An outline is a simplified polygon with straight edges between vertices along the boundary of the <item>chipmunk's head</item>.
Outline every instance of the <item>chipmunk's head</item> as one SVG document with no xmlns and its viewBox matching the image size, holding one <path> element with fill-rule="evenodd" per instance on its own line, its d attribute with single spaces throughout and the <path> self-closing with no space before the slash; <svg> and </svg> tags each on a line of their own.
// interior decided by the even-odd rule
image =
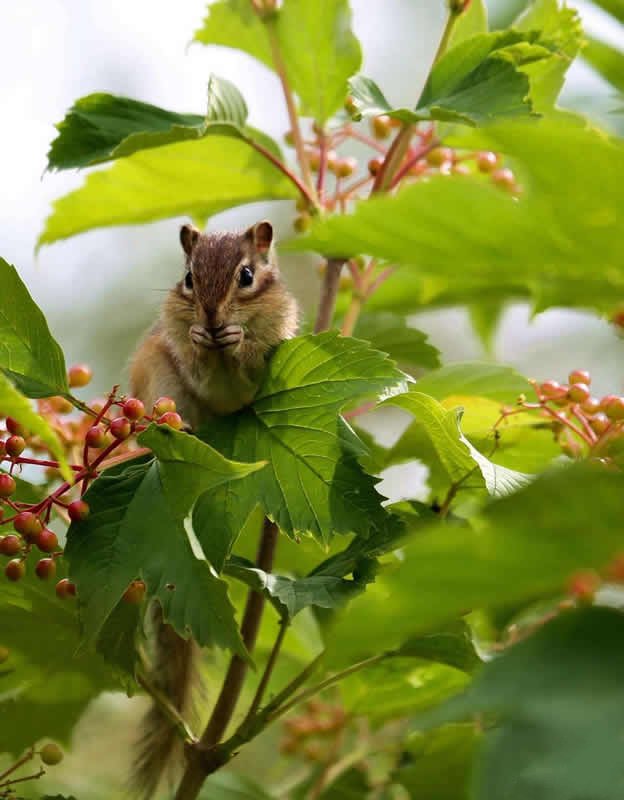
<svg viewBox="0 0 624 800">
<path fill-rule="evenodd" d="M 279 284 L 279 271 L 273 248 L 273 229 L 269 222 L 263 220 L 242 233 L 217 233 L 203 234 L 191 225 L 183 225 L 180 232 L 180 240 L 185 254 L 186 268 L 184 277 L 177 285 L 178 296 L 194 307 L 194 320 L 211 333 L 231 324 L 238 324 L 249 330 L 256 316 L 266 313 L 267 302 L 276 298 L 283 289 Z"/>
</svg>

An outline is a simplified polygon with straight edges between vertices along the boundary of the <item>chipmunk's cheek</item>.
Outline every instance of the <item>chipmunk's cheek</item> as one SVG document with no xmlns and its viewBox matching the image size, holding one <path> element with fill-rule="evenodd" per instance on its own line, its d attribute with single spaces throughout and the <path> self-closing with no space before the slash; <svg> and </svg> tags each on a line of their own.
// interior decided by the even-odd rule
<svg viewBox="0 0 624 800">
<path fill-rule="evenodd" d="M 243 330 L 241 326 L 236 324 L 231 324 L 215 331 L 213 335 L 216 346 L 220 348 L 225 348 L 234 346 L 240 343 L 243 337 Z"/>
<path fill-rule="evenodd" d="M 191 341 L 198 347 L 202 348 L 215 349 L 219 346 L 214 341 L 212 334 L 201 325 L 196 324 L 191 326 L 189 333 Z"/>
</svg>

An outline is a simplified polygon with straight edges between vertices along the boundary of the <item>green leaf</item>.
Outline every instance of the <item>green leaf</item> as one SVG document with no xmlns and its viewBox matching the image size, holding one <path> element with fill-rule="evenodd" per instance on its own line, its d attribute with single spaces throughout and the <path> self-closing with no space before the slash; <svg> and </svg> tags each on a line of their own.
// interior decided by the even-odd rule
<svg viewBox="0 0 624 800">
<path fill-rule="evenodd" d="M 535 61 L 521 67 L 521 71 L 528 75 L 531 87 L 531 101 L 535 110 L 542 113 L 547 113 L 551 111 L 562 88 L 567 70 L 583 45 L 584 37 L 580 16 L 576 10 L 562 5 L 556 0 L 533 0 L 526 11 L 514 22 L 514 27 L 524 32 L 539 31 L 539 43 L 548 48 L 552 54 L 550 58 Z"/>
<path fill-rule="evenodd" d="M 583 58 L 606 80 L 615 88 L 620 92 L 624 92 L 624 52 L 594 38 L 586 36 L 586 45 L 583 51 Z"/>
<path fill-rule="evenodd" d="M 472 724 L 447 725 L 441 729 L 422 734 L 410 740 L 402 761 L 402 765 L 393 773 L 393 780 L 404 786 L 410 796 L 422 800 L 470 800 L 470 778 L 480 737 Z"/>
<path fill-rule="evenodd" d="M 59 468 L 65 480 L 73 482 L 72 472 L 67 462 L 64 449 L 55 432 L 46 420 L 35 411 L 30 401 L 14 387 L 4 374 L 0 373 L 0 411 L 3 416 L 10 416 L 25 426 L 29 432 L 39 437 L 59 462 Z"/>
<path fill-rule="evenodd" d="M 195 40 L 207 44 L 216 44 L 242 50 L 274 69 L 270 40 L 274 37 L 291 88 L 300 100 L 302 114 L 323 123 L 342 107 L 347 91 L 347 79 L 359 69 L 361 58 L 359 42 L 351 31 L 351 15 L 348 0 L 335 0 L 320 3 L 315 0 L 284 0 L 279 11 L 262 22 L 245 0 L 223 0 L 211 4 L 202 28 L 195 33 Z"/>
<path fill-rule="evenodd" d="M 268 794 L 260 785 L 241 774 L 230 772 L 220 772 L 207 778 L 199 795 L 200 800 L 274 800 L 273 796 Z"/>
<path fill-rule="evenodd" d="M 353 213 L 316 222 L 309 235 L 289 245 L 292 249 L 313 249 L 330 256 L 365 253 L 402 266 L 379 290 L 379 302 L 388 302 L 388 292 L 393 291 L 402 310 L 408 308 L 411 276 L 454 284 L 460 269 L 463 288 L 470 287 L 474 298 L 479 287 L 522 285 L 538 299 L 541 308 L 556 304 L 565 305 L 570 298 L 586 307 L 612 308 L 624 291 L 624 271 L 619 242 L 621 219 L 621 188 L 624 183 L 624 145 L 601 134 L 553 118 L 533 124 L 516 123 L 487 128 L 462 146 L 485 146 L 512 156 L 525 192 L 518 201 L 476 177 L 440 177 L 406 187 L 394 195 L 359 203 Z M 561 187 L 568 185 L 572 174 L 576 185 L 583 185 L 583 192 L 561 192 Z"/>
<path fill-rule="evenodd" d="M 417 383 L 418 391 L 440 400 L 453 396 L 477 396 L 512 404 L 516 401 L 521 394 L 528 392 L 531 388 L 526 378 L 510 367 L 493 363 L 474 361 L 468 361 L 447 364 L 439 369 L 431 372 L 419 379 Z"/>
<path fill-rule="evenodd" d="M 33 300 L 14 267 L 0 257 L 0 277 L 3 289 L 0 305 L 0 367 L 12 380 L 23 393 L 31 397 L 45 397 L 68 392 L 68 387 L 64 359 L 61 349 L 50 333 L 45 317 Z"/>
<path fill-rule="evenodd" d="M 355 336 L 369 340 L 375 349 L 388 353 L 391 358 L 401 364 L 429 369 L 433 369 L 440 366 L 439 351 L 427 341 L 427 334 L 408 325 L 404 317 L 387 313 L 361 314 L 355 329 Z"/>
<path fill-rule="evenodd" d="M 493 713 L 501 716 L 499 725 L 485 734 L 482 756 L 476 772 L 472 796 L 479 799 L 503 797 L 513 800 L 530 797 L 547 797 L 551 800 L 615 800 L 620 797 L 624 774 L 620 744 L 621 718 L 624 709 L 621 676 L 624 665 L 624 618 L 620 612 L 604 608 L 589 608 L 566 612 L 543 626 L 532 636 L 514 646 L 485 666 L 465 694 L 454 699 L 432 716 L 430 722 L 461 718 L 478 713 Z"/>
<path fill-rule="evenodd" d="M 140 578 L 146 582 L 146 598 L 156 597 L 163 609 L 163 616 L 183 638 L 192 635 L 200 645 L 214 644 L 244 654 L 225 583 L 216 577 L 205 560 L 195 553 L 185 527 L 185 520 L 196 492 L 205 490 L 209 486 L 238 479 L 258 465 L 227 464 L 221 455 L 187 434 L 172 431 L 160 433 L 150 430 L 145 439 L 164 455 L 165 461 L 130 466 L 120 473 L 111 475 L 105 473 L 94 482 L 85 497 L 91 509 L 88 520 L 70 525 L 65 553 L 81 599 L 81 615 L 84 627 L 84 641 L 87 646 L 96 639 L 131 581 Z M 198 473 L 192 490 L 181 483 L 193 469 Z M 189 470 L 180 460 L 188 454 L 192 466 Z M 107 632 L 105 639 L 114 641 L 114 630 Z M 101 650 L 105 645 L 100 635 L 98 646 Z M 127 628 L 122 628 L 121 635 L 127 639 Z"/>
<path fill-rule="evenodd" d="M 420 392 L 410 391 L 409 393 L 393 398 L 389 402 L 411 412 L 422 424 L 445 471 L 451 484 L 459 484 L 469 477 L 478 482 L 480 472 L 488 492 L 494 496 L 502 496 L 514 491 L 528 482 L 530 476 L 506 468 L 496 464 L 481 454 L 466 438 L 461 431 L 460 424 L 463 411 L 459 409 L 447 410 L 433 398 Z"/>
<path fill-rule="evenodd" d="M 96 656 L 75 654 L 79 639 L 79 629 L 75 603 L 59 600 L 55 595 L 53 583 L 42 582 L 33 572 L 38 557 L 32 556 L 28 559 L 26 576 L 18 584 L 0 580 L 0 613 L 2 617 L 0 645 L 9 649 L 9 658 L 3 665 L 4 674 L 0 682 L 0 752 L 10 752 L 17 756 L 26 748 L 44 737 L 68 742 L 74 725 L 91 700 L 101 692 L 117 687 Z M 63 577 L 62 564 L 58 576 Z"/>
<path fill-rule="evenodd" d="M 346 665 L 369 655 L 397 648 L 411 636 L 430 630 L 470 609 L 493 608 L 525 603 L 562 590 L 569 576 L 579 569 L 590 568 L 603 569 L 622 548 L 620 530 L 621 498 L 624 487 L 624 475 L 588 464 L 579 464 L 546 472 L 517 492 L 494 501 L 472 520 L 474 530 L 462 526 L 438 524 L 422 530 L 403 546 L 401 559 L 379 576 L 366 592 L 351 603 L 348 614 L 341 614 L 331 634 L 332 660 Z"/>
<path fill-rule="evenodd" d="M 115 163 L 107 170 L 95 172 L 88 176 L 83 186 L 56 201 L 38 241 L 38 246 L 51 243 L 97 227 L 143 223 L 174 216 L 206 217 L 235 206 L 265 199 L 287 199 L 296 196 L 297 190 L 270 162 L 249 147 L 244 141 L 220 135 L 216 135 L 193 141 L 180 142 L 145 151 L 139 151 Z"/>
<path fill-rule="evenodd" d="M 457 19 L 454 24 L 447 48 L 451 49 L 465 40 L 480 34 L 484 34 L 488 32 L 488 11 L 484 0 L 472 0 L 467 10 L 462 13 Z"/>
<path fill-rule="evenodd" d="M 362 55 L 359 43 L 351 30 L 351 13 L 348 0 L 285 0 L 276 20 L 275 26 L 289 81 L 301 101 L 301 113 L 323 123 L 342 107 L 348 90 L 347 80 L 360 69 Z"/>
<path fill-rule="evenodd" d="M 200 28 L 194 33 L 194 41 L 207 45 L 219 45 L 243 51 L 257 59 L 270 68 L 273 66 L 270 46 L 264 25 L 248 0 L 218 0 L 208 5 L 207 14 Z"/>
<path fill-rule="evenodd" d="M 353 597 L 363 591 L 364 585 L 358 581 L 329 576 L 317 575 L 294 579 L 266 572 L 255 567 L 253 563 L 236 557 L 231 557 L 226 563 L 223 570 L 224 574 L 238 579 L 257 591 L 263 592 L 276 606 L 280 614 L 291 618 L 310 605 L 325 608 L 333 609 L 343 606 Z"/>
<path fill-rule="evenodd" d="M 380 353 L 370 348 L 365 342 L 328 333 L 303 336 L 282 343 L 273 355 L 263 382 L 252 405 L 236 413 L 207 423 L 200 434 L 227 458 L 268 461 L 267 467 L 235 484 L 203 495 L 195 508 L 193 526 L 209 561 L 218 569 L 253 509 L 259 504 L 286 534 L 294 538 L 309 533 L 322 543 L 328 543 L 333 535 L 355 532 L 364 537 L 374 530 L 385 530 L 389 524 L 389 516 L 380 505 L 382 498 L 374 488 L 378 480 L 364 473 L 357 460 L 365 451 L 360 441 L 339 415 L 340 408 L 361 398 L 374 396 L 403 382 L 404 375 Z"/>
<path fill-rule="evenodd" d="M 623 0 L 593 0 L 594 4 L 598 6 L 624 24 L 624 4 Z"/>
<path fill-rule="evenodd" d="M 208 84 L 206 115 L 180 114 L 128 98 L 101 93 L 93 94 L 78 100 L 58 125 L 59 135 L 53 142 L 48 157 L 48 169 L 63 169 L 88 166 L 102 162 L 127 156 L 137 151 L 216 134 L 249 140 L 257 140 L 275 154 L 280 155 L 278 145 L 267 136 L 246 126 L 248 111 L 242 93 L 229 81 L 211 74 Z"/>
</svg>

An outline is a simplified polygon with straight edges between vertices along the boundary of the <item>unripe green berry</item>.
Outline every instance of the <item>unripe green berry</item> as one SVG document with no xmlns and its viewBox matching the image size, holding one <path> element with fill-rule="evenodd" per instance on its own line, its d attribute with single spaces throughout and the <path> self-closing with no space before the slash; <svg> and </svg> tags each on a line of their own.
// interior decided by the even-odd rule
<svg viewBox="0 0 624 800">
<path fill-rule="evenodd" d="M 8 579 L 13 582 L 16 582 L 22 579 L 25 575 L 26 569 L 24 561 L 20 559 L 14 559 L 9 561 L 5 568 L 5 574 Z"/>
<path fill-rule="evenodd" d="M 303 212 L 295 217 L 293 222 L 293 226 L 294 230 L 298 233 L 303 233 L 311 228 L 312 220 L 311 216 L 307 212 Z"/>
<path fill-rule="evenodd" d="M 429 165 L 439 167 L 443 164 L 454 161 L 454 152 L 451 148 L 443 147 L 436 147 L 430 151 L 426 156 L 426 160 Z"/>
<path fill-rule="evenodd" d="M 48 743 L 39 751 L 39 755 L 43 763 L 48 766 L 55 766 L 63 760 L 63 753 L 59 746 L 53 743 Z"/>
</svg>

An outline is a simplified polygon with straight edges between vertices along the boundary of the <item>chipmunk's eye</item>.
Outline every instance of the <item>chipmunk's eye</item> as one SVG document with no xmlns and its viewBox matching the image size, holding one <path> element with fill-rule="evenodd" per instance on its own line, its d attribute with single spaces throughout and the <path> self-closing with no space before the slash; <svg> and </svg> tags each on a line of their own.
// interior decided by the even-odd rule
<svg viewBox="0 0 624 800">
<path fill-rule="evenodd" d="M 188 270 L 185 275 L 184 280 L 184 284 L 185 288 L 189 291 L 193 289 L 193 278 L 191 270 Z"/>
<path fill-rule="evenodd" d="M 244 266 L 241 270 L 239 274 L 239 287 L 247 287 L 251 286 L 253 282 L 254 274 L 252 268 L 248 266 Z"/>
</svg>

